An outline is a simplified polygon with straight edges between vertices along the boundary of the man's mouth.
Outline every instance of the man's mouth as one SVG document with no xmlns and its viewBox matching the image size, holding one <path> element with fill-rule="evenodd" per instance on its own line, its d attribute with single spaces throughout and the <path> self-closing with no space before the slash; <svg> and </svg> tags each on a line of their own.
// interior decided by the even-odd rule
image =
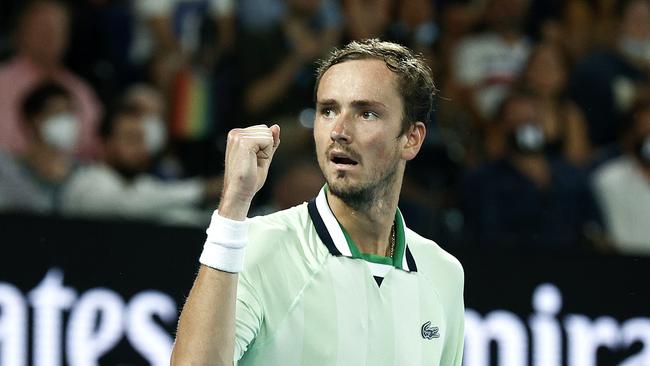
<svg viewBox="0 0 650 366">
<path fill-rule="evenodd" d="M 335 164 L 340 165 L 349 165 L 353 166 L 358 164 L 358 161 L 354 159 L 349 155 L 345 153 L 341 152 L 331 152 L 329 155 L 329 160 Z"/>
</svg>

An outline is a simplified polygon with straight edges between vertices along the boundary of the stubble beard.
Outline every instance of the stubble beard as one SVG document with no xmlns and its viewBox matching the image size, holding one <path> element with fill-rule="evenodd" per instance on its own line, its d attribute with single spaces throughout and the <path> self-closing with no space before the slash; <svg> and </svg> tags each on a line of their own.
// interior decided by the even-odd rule
<svg viewBox="0 0 650 366">
<path fill-rule="evenodd" d="M 391 164 L 381 171 L 377 169 L 370 182 L 354 185 L 343 183 L 333 182 L 326 177 L 329 191 L 351 208 L 357 211 L 370 211 L 376 206 L 381 206 L 386 199 L 393 188 L 397 173 L 399 160 L 395 159 L 394 163 Z M 344 178 L 345 173 L 341 173 L 337 178 Z"/>
</svg>

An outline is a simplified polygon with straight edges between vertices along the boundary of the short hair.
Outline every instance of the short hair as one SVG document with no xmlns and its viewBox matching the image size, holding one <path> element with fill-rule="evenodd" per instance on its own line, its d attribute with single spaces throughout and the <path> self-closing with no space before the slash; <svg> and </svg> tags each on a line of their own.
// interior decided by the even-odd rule
<svg viewBox="0 0 650 366">
<path fill-rule="evenodd" d="M 127 103 L 119 102 L 105 114 L 100 127 L 100 136 L 103 141 L 106 141 L 110 139 L 115 131 L 115 128 L 118 122 L 123 118 L 129 118 L 138 119 L 142 116 L 141 109 L 136 105 L 132 103 Z"/>
<path fill-rule="evenodd" d="M 314 98 L 316 98 L 320 81 L 322 77 L 328 69 L 337 64 L 352 60 L 375 59 L 382 60 L 390 70 L 396 74 L 398 79 L 398 90 L 404 104 L 402 129 L 401 134 L 405 132 L 409 126 L 417 121 L 428 122 L 433 108 L 433 100 L 436 90 L 431 69 L 426 63 L 423 56 L 402 45 L 377 39 L 369 39 L 361 41 L 352 41 L 342 48 L 333 50 L 328 57 L 320 61 L 318 66 L 314 94 Z"/>
<path fill-rule="evenodd" d="M 72 101 L 71 93 L 60 84 L 53 81 L 44 81 L 33 88 L 26 94 L 22 101 L 21 110 L 22 117 L 25 122 L 32 123 L 37 116 L 44 111 L 49 100 L 56 97 L 62 97 L 70 101 Z"/>
</svg>

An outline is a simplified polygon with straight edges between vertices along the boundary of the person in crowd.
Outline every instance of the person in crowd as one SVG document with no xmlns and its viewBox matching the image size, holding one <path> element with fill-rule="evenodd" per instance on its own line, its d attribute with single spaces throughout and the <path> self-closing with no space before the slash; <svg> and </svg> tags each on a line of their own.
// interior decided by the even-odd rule
<svg viewBox="0 0 650 366">
<path fill-rule="evenodd" d="M 531 45 L 524 32 L 524 22 L 527 12 L 529 0 L 488 0 L 484 15 L 486 29 L 483 31 L 460 42 L 454 52 L 453 61 L 452 78 L 459 88 L 460 100 L 470 111 L 477 121 L 482 122 L 490 119 L 501 101 L 517 78 L 527 59 Z"/>
<path fill-rule="evenodd" d="M 591 180 L 595 194 L 602 211 L 605 224 L 612 243 L 615 249 L 622 253 L 640 255 L 650 255 L 650 226 L 647 221 L 650 216 L 650 100 L 639 100 L 628 113 L 624 124 L 622 140 L 624 154 L 603 164 L 592 176 Z"/>
<path fill-rule="evenodd" d="M 455 67 L 454 62 L 454 55 L 458 44 L 471 34 L 482 14 L 473 3 L 460 0 L 447 1 L 438 8 L 438 22 L 441 28 L 439 37 L 434 46 L 433 56 L 434 54 L 433 69 L 436 74 L 436 87 L 442 97 L 435 100 L 435 123 L 438 130 L 438 136 L 445 136 L 439 141 L 446 145 L 449 151 L 448 156 L 453 160 L 464 165 L 472 166 L 482 159 L 482 140 L 479 133 L 480 129 L 471 112 L 460 101 L 463 93 L 466 89 L 457 84 L 454 79 L 452 73 Z"/>
<path fill-rule="evenodd" d="M 80 124 L 72 94 L 57 82 L 45 81 L 27 93 L 21 104 L 21 127 L 27 144 L 22 153 L 12 153 L 0 151 L 0 209 L 4 211 L 19 211 L 43 214 L 55 213 L 59 210 L 62 187 L 78 165 L 72 154 L 79 138 Z"/>
<path fill-rule="evenodd" d="M 647 88 L 648 72 L 650 65 L 650 0 L 627 0 L 618 2 L 617 14 L 618 18 L 618 37 L 614 48 L 595 51 L 577 64 L 571 76 L 570 85 L 570 93 L 585 114 L 591 144 L 596 148 L 608 147 L 616 144 L 618 126 L 615 122 L 620 120 L 622 114 L 631 104 L 638 93 Z"/>
<path fill-rule="evenodd" d="M 345 18 L 345 37 L 351 40 L 359 40 L 385 36 L 387 30 L 391 24 L 392 19 L 391 14 L 393 2 L 389 0 L 343 0 L 342 5 Z"/>
<path fill-rule="evenodd" d="M 175 79 L 178 73 L 194 65 L 198 64 L 209 73 L 217 66 L 222 58 L 231 54 L 234 50 L 236 34 L 235 13 L 235 2 L 228 0 L 142 0 L 133 2 L 134 26 L 134 34 L 130 52 L 131 63 L 145 69 L 151 82 L 167 96 L 171 97 L 174 87 Z"/>
<path fill-rule="evenodd" d="M 122 105 L 107 119 L 102 132 L 105 154 L 103 162 L 80 168 L 70 179 L 63 192 L 62 205 L 64 213 L 75 216 L 147 219 L 162 222 L 201 224 L 210 217 L 203 217 L 201 210 L 196 210 L 204 200 L 216 201 L 221 188 L 221 179 L 193 179 L 169 182 L 160 180 L 148 173 L 152 156 L 147 146 L 145 119 L 140 108 L 129 105 Z"/>
<path fill-rule="evenodd" d="M 249 121 L 256 121 L 272 119 L 282 121 L 288 118 L 295 120 L 301 110 L 311 106 L 313 97 L 312 92 L 315 79 L 314 61 L 328 51 L 338 42 L 341 31 L 342 23 L 339 9 L 332 15 L 322 6 L 323 0 L 287 0 L 284 15 L 273 27 L 265 31 L 244 33 L 241 40 L 239 57 L 244 87 L 242 104 Z"/>
<path fill-rule="evenodd" d="M 538 106 L 539 118 L 545 137 L 546 152 L 552 154 L 563 156 L 567 161 L 577 166 L 583 166 L 590 161 L 591 153 L 590 145 L 583 113 L 572 100 L 568 98 L 567 90 L 568 68 L 568 62 L 561 49 L 557 44 L 549 43 L 543 43 L 538 45 L 533 49 L 519 81 L 520 88 L 528 91 L 534 96 Z M 501 155 L 505 145 L 501 140 L 500 152 L 495 155 Z"/>
<path fill-rule="evenodd" d="M 165 103 L 164 97 L 160 91 L 153 86 L 148 84 L 134 84 L 125 90 L 122 102 L 125 105 L 129 105 L 139 112 L 140 117 L 143 121 L 145 144 L 147 151 L 151 158 L 150 173 L 165 180 L 174 179 L 178 179 L 184 176 L 185 174 L 182 164 L 171 148 L 170 141 L 169 125 L 166 118 L 169 115 Z"/>
<path fill-rule="evenodd" d="M 62 85 L 70 94 L 79 117 L 79 138 L 74 150 L 81 157 L 93 157 L 97 152 L 97 145 L 96 127 L 101 114 L 101 106 L 90 86 L 65 68 L 63 61 L 67 47 L 69 27 L 69 11 L 62 2 L 55 0 L 35 0 L 27 2 L 18 22 L 14 40 L 14 56 L 8 61 L 0 66 L 0 95 L 0 149 L 21 153 L 26 151 L 28 144 L 27 137 L 20 125 L 20 104 L 28 91 L 44 80 L 51 79 Z"/>
<path fill-rule="evenodd" d="M 600 220 L 597 208 L 584 175 L 560 156 L 553 158 L 544 153 L 547 146 L 539 109 L 534 96 L 520 91 L 506 97 L 498 111 L 495 128 L 499 128 L 508 144 L 505 156 L 495 161 L 488 162 L 469 172 L 462 183 L 461 200 L 468 243 L 489 246 L 501 245 L 516 246 L 573 248 L 597 231 Z"/>
</svg>

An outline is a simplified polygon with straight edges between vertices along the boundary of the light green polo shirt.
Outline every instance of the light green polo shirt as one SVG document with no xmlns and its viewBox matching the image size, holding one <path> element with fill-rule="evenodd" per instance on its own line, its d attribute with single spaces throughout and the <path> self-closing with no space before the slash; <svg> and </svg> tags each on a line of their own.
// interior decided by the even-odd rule
<svg viewBox="0 0 650 366">
<path fill-rule="evenodd" d="M 361 254 L 330 211 L 324 188 L 315 200 L 274 214 L 251 219 L 249 239 L 243 271 L 240 275 L 237 295 L 235 359 L 240 366 L 253 365 L 283 366 L 310 365 L 437 365 L 450 366 L 461 365 L 464 335 L 463 271 L 459 262 L 433 242 L 406 228 L 399 210 L 396 214 L 396 248 L 393 258 Z"/>
</svg>

